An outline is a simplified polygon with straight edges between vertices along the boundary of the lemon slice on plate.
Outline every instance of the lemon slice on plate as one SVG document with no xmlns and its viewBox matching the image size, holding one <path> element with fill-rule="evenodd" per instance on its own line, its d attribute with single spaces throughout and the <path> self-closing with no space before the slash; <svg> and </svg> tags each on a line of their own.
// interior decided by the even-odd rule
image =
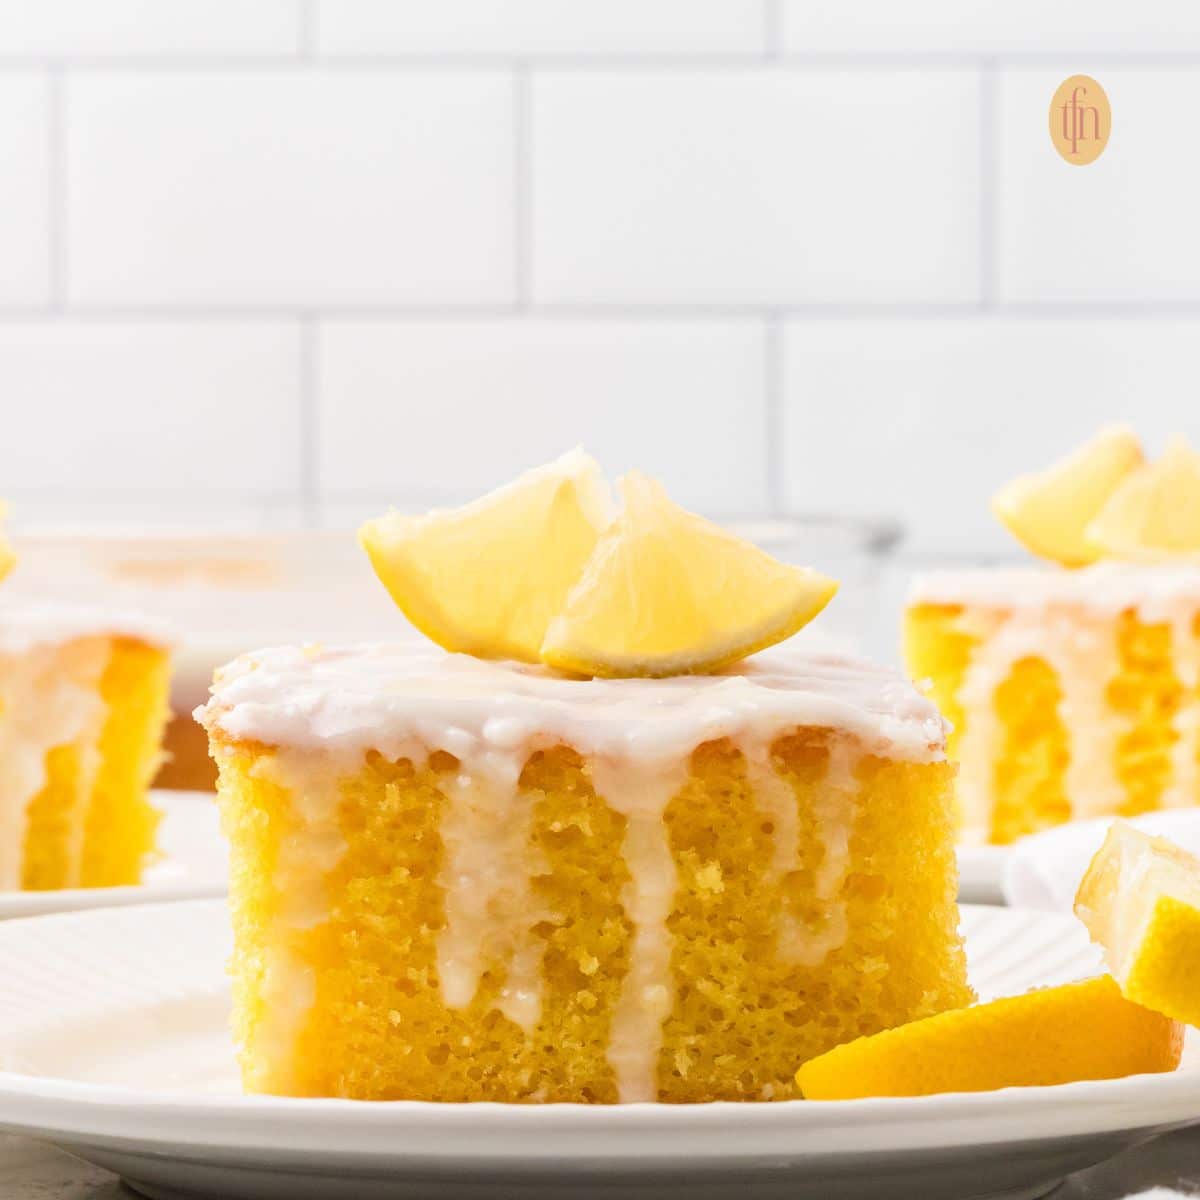
<svg viewBox="0 0 1200 1200">
<path fill-rule="evenodd" d="M 1102 946 L 1110 970 L 1126 998 L 1181 1021 L 1200 1027 L 1200 860 L 1168 841 L 1146 834 L 1122 822 L 1114 822 L 1085 875 L 1076 896 L 1075 911 L 1095 941 Z"/>
<path fill-rule="evenodd" d="M 1103 551 L 1086 536 L 1087 528 L 1122 482 L 1145 461 L 1137 436 L 1124 426 L 1105 427 L 1081 448 L 1043 472 L 1019 477 L 1000 490 L 991 503 L 996 517 L 1035 555 L 1069 566 L 1081 566 L 1097 560 Z"/>
<path fill-rule="evenodd" d="M 613 511 L 611 495 L 597 463 L 577 449 L 456 510 L 436 510 L 418 518 L 392 513 L 365 523 L 358 535 L 380 580 L 414 626 L 444 649 L 486 657 L 535 662 L 549 623 L 562 610 L 568 590 L 578 579 Z"/>
<path fill-rule="evenodd" d="M 660 676 L 713 671 L 794 634 L 822 610 L 837 590 L 837 582 L 812 570 L 781 563 L 753 545 L 672 503 L 659 483 L 637 472 L 621 480 L 624 510 L 602 536 L 560 615 L 551 623 L 541 650 L 542 661 L 558 669 L 594 677 Z"/>
<path fill-rule="evenodd" d="M 1183 1031 L 1179 1023 L 1127 1000 L 1109 975 L 940 1014 L 839 1046 L 800 1067 L 796 1080 L 806 1100 L 827 1100 L 992 1090 L 1013 1086 L 1037 1086 L 1175 1070 L 1181 1058 Z"/>
<path fill-rule="evenodd" d="M 1097 552 L 1128 558 L 1150 558 L 1182 554 L 1200 555 L 1200 457 L 1182 436 L 1172 438 L 1160 459 L 1135 471 L 1120 485 L 1087 528 L 1086 536 Z"/>
</svg>

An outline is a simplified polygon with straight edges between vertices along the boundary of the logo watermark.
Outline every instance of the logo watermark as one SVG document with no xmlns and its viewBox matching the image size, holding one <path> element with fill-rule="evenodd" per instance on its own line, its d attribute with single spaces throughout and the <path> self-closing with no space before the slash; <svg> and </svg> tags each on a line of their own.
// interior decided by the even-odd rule
<svg viewBox="0 0 1200 1200">
<path fill-rule="evenodd" d="M 1075 75 L 1065 80 L 1054 93 L 1049 109 L 1049 130 L 1052 141 L 1061 158 L 1073 165 L 1085 165 L 1094 162 L 1106 148 L 1111 130 L 1111 108 L 1105 91 L 1095 79 L 1085 75 Z"/>
</svg>

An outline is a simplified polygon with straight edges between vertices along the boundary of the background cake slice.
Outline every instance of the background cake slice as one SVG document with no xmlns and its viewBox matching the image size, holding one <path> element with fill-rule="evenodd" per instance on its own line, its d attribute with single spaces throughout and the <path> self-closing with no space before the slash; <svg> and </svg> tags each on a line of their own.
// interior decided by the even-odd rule
<svg viewBox="0 0 1200 1200">
<path fill-rule="evenodd" d="M 169 650 L 164 633 L 141 618 L 39 602 L 0 605 L 0 889 L 45 889 L 136 884 L 153 849 L 158 815 L 147 799 L 148 784 L 160 761 L 162 732 L 167 716 Z"/>
<path fill-rule="evenodd" d="M 912 678 L 926 682 L 953 728 L 948 751 L 961 767 L 958 785 L 964 839 L 1004 843 L 1068 820 L 1200 805 L 1200 457 L 1176 437 L 1159 460 L 1146 463 L 1133 433 L 1113 427 L 1046 472 L 1017 480 L 1002 490 L 994 504 L 1000 518 L 1026 545 L 1054 560 L 1043 566 L 930 572 L 916 580 L 904 621 L 904 653 Z"/>
</svg>

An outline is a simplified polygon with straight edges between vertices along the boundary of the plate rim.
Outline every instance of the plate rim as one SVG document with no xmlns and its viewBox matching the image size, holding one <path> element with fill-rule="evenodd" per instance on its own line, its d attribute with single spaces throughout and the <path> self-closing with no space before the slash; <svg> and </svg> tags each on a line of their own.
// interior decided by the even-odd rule
<svg viewBox="0 0 1200 1200">
<path fill-rule="evenodd" d="M 0 890 L 0 922 L 37 919 L 41 917 L 83 912 L 106 908 L 224 897 L 228 889 L 227 879 L 186 878 L 181 880 L 86 888 L 68 888 L 41 890 Z M 199 790 L 151 789 L 148 794 L 150 801 L 162 810 L 165 819 L 168 809 L 179 803 L 207 803 L 215 807 L 217 793 Z"/>
<path fill-rule="evenodd" d="M 55 1140 L 176 1152 L 182 1147 L 214 1153 L 318 1160 L 345 1153 L 361 1161 L 442 1160 L 451 1152 L 465 1168 L 515 1159 L 544 1164 L 593 1155 L 638 1162 L 664 1155 L 726 1160 L 782 1153 L 835 1157 L 843 1153 L 882 1154 L 1048 1140 L 1123 1132 L 1150 1132 L 1200 1123 L 1200 1068 L 1167 1073 L 992 1091 L 842 1101 L 718 1102 L 682 1105 L 652 1103 L 624 1105 L 451 1103 L 258 1096 L 92 1082 L 0 1070 L 0 1129 Z M 204 909 L 225 916 L 223 898 L 139 905 L 146 918 Z M 979 920 L 1069 923 L 1071 918 L 964 904 Z M 102 923 L 113 910 L 94 909 L 30 917 L 19 924 Z M 804 1145 L 819 1134 L 821 1146 Z"/>
</svg>

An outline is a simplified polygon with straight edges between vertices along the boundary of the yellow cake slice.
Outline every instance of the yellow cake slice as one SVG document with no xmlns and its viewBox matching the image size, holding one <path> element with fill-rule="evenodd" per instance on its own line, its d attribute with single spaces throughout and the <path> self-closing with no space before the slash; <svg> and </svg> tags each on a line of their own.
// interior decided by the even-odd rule
<svg viewBox="0 0 1200 1200">
<path fill-rule="evenodd" d="M 851 660 L 772 652 L 709 676 L 622 680 L 565 678 L 539 666 L 479 660 L 429 647 L 276 648 L 244 656 L 219 673 L 210 702 L 200 712 L 220 771 L 219 800 L 232 854 L 234 1025 L 246 1090 L 279 1095 L 450 1101 L 589 1102 L 756 1100 L 796 1097 L 795 1066 L 842 1042 L 970 1002 L 957 919 L 950 766 L 937 710 L 896 674 Z"/>
<path fill-rule="evenodd" d="M 992 569 L 931 573 L 916 580 L 905 619 L 905 656 L 913 678 L 929 681 L 932 696 L 953 726 L 949 752 L 960 764 L 958 791 L 965 836 L 1001 844 L 1070 819 L 1136 814 L 1161 808 L 1200 805 L 1200 565 L 1104 562 L 1075 571 L 1054 568 Z"/>
<path fill-rule="evenodd" d="M 161 735 L 167 716 L 169 653 L 166 635 L 143 619 L 28 600 L 0 605 L 0 890 L 108 886 L 137 883 L 153 847 L 158 814 L 147 801 L 147 788 L 160 760 Z"/>
<path fill-rule="evenodd" d="M 993 502 L 998 517 L 1027 547 L 1051 562 L 1037 568 L 937 572 L 917 579 L 905 617 L 904 650 L 911 676 L 924 681 L 954 727 L 949 754 L 961 763 L 959 792 L 964 837 L 1002 843 L 1069 820 L 1200 804 L 1200 457 L 1178 436 L 1159 459 L 1147 463 L 1135 433 L 1121 426 L 1102 430 L 1080 450 L 1036 475 L 1020 477 L 1002 489 Z"/>
</svg>

